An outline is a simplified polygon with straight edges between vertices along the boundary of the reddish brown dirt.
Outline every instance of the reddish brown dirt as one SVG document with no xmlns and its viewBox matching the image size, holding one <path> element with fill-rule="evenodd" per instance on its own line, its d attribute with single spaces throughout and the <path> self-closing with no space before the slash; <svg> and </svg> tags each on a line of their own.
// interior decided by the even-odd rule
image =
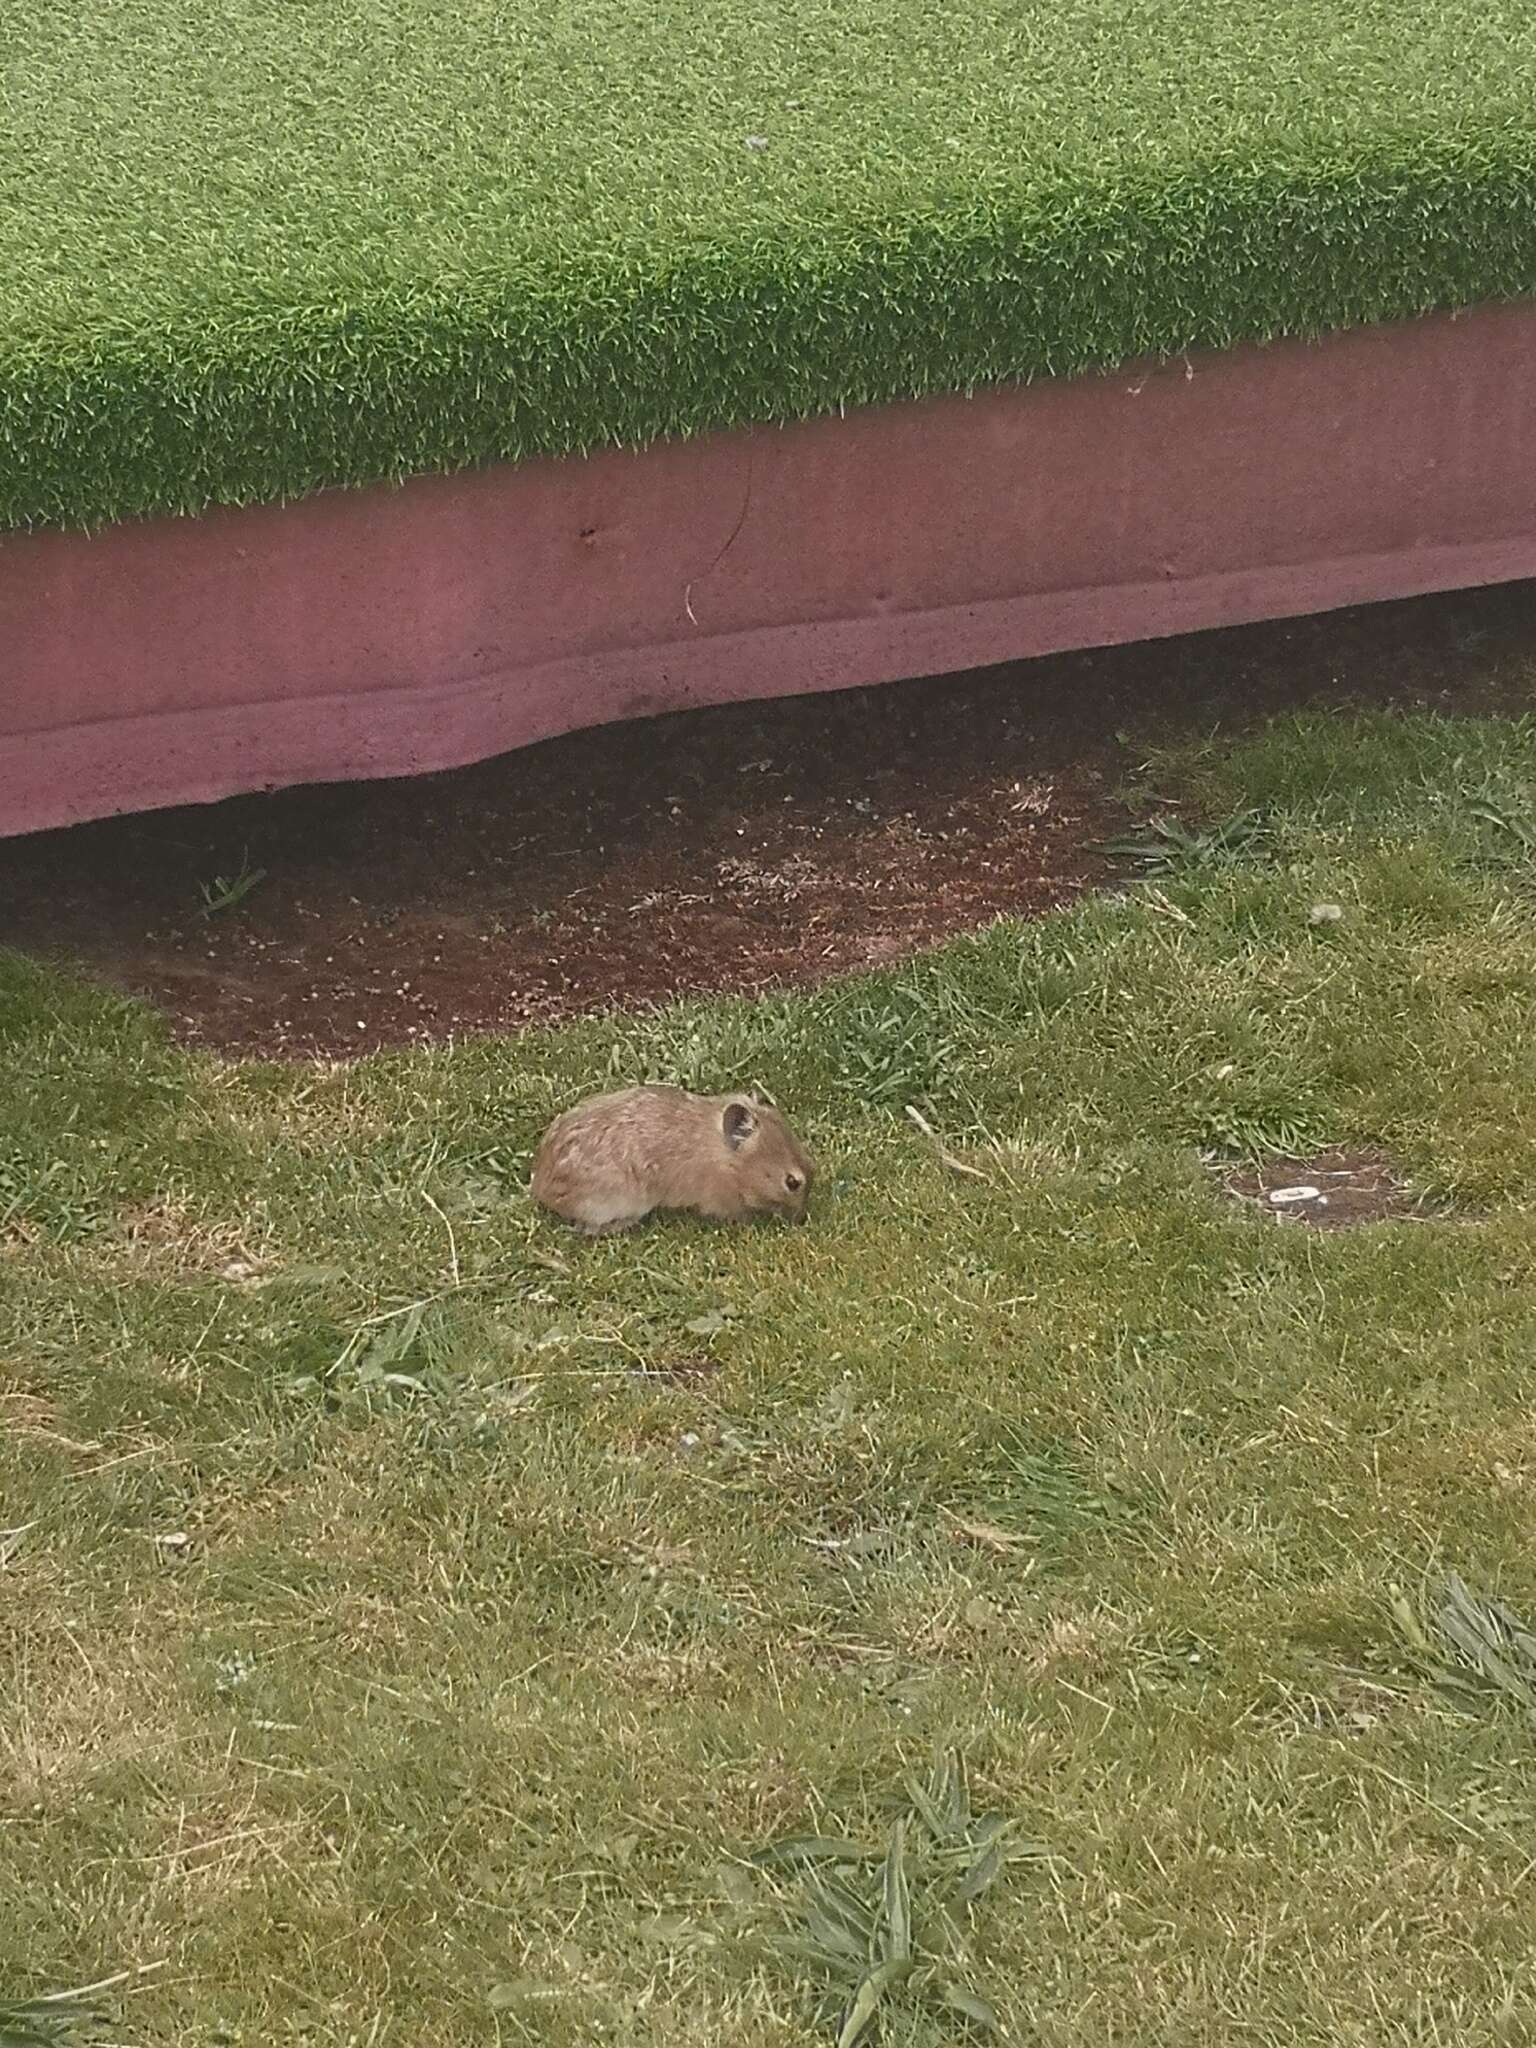
<svg viewBox="0 0 1536 2048">
<path fill-rule="evenodd" d="M 1530 585 L 826 696 L 712 710 L 570 736 L 475 768 L 410 781 L 304 790 L 0 841 L 0 943 L 65 958 L 163 1005 L 183 1038 L 233 1052 L 334 1055 L 518 1026 L 707 990 L 755 991 L 889 960 L 1001 915 L 1036 914 L 1102 879 L 1107 869 L 1093 844 L 1123 822 L 1113 792 L 1137 761 L 1137 738 L 1242 726 L 1293 706 L 1350 698 L 1467 706 L 1500 691 L 1529 700 L 1536 637 Z M 204 915 L 204 890 L 260 868 L 266 874 L 238 904 Z"/>
<path fill-rule="evenodd" d="M 1425 1204 L 1408 1189 L 1385 1158 L 1377 1152 L 1330 1149 L 1308 1160 L 1273 1158 L 1258 1166 L 1229 1171 L 1223 1183 L 1229 1193 L 1250 1203 L 1279 1223 L 1337 1229 L 1399 1217 L 1424 1216 Z"/>
</svg>

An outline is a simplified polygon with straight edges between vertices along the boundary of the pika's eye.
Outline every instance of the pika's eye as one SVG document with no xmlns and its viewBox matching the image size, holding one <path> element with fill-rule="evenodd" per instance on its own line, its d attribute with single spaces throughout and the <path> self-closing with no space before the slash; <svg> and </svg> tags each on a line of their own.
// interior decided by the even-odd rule
<svg viewBox="0 0 1536 2048">
<path fill-rule="evenodd" d="M 790 1172 L 785 1175 L 785 1187 L 788 1192 L 797 1192 L 804 1186 L 803 1177 L 797 1173 Z"/>
</svg>

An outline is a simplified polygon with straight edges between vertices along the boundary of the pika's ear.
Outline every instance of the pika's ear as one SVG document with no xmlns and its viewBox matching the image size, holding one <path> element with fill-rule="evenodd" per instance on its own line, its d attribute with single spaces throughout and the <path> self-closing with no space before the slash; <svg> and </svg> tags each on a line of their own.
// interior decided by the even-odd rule
<svg viewBox="0 0 1536 2048">
<path fill-rule="evenodd" d="M 733 1150 L 739 1149 L 757 1128 L 757 1119 L 750 1107 L 740 1102 L 731 1102 L 725 1106 L 722 1116 L 722 1131 L 727 1146 Z"/>
</svg>

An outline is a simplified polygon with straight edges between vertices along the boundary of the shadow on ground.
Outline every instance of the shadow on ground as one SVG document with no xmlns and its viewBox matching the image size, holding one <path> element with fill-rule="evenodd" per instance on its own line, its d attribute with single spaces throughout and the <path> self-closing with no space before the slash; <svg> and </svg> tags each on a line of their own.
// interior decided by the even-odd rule
<svg viewBox="0 0 1536 2048">
<path fill-rule="evenodd" d="M 234 1052 L 329 1056 L 526 1025 L 713 990 L 749 992 L 874 965 L 1005 915 L 1037 914 L 1104 878 L 1095 844 L 1123 822 L 1119 793 L 1151 737 L 1246 726 L 1295 706 L 1354 701 L 1452 709 L 1507 708 L 1536 661 L 1536 603 L 1527 584 L 806 699 L 695 712 L 563 738 L 473 768 L 407 781 L 308 789 L 91 825 L 0 844 L 0 944 L 62 958 L 162 1005 L 184 1039 Z"/>
</svg>

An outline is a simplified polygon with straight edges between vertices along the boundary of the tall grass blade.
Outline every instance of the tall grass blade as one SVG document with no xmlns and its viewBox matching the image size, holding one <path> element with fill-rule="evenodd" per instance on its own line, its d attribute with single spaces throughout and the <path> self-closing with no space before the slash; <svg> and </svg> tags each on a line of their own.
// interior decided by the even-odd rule
<svg viewBox="0 0 1536 2048">
<path fill-rule="evenodd" d="M 912 1954 L 911 1892 L 906 1867 L 906 1841 L 905 1822 L 898 1821 L 894 1829 L 885 1865 L 883 1890 L 885 1958 L 888 1963 L 909 1962 Z"/>
<path fill-rule="evenodd" d="M 910 1961 L 889 1961 L 872 1970 L 861 1984 L 839 2034 L 836 2048 L 855 2048 L 868 2037 L 876 2019 L 879 2007 L 888 1992 L 911 1971 Z"/>
</svg>

